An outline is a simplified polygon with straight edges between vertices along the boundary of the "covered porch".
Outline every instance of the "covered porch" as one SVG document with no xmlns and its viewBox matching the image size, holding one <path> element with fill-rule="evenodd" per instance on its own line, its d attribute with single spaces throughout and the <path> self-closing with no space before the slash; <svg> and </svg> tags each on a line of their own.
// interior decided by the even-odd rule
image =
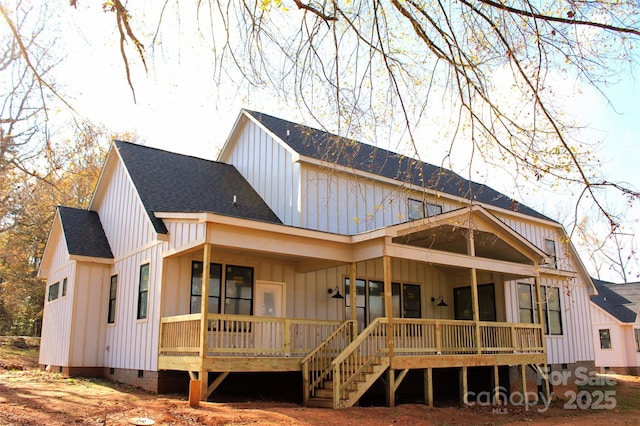
<svg viewBox="0 0 640 426">
<path fill-rule="evenodd" d="M 540 265 L 545 260 L 543 253 L 482 209 L 469 208 L 350 237 L 328 235 L 267 224 L 264 230 L 251 229 L 249 236 L 237 224 L 216 223 L 216 218 L 205 218 L 205 241 L 171 253 L 168 257 L 188 256 L 200 259 L 203 265 L 211 264 L 220 253 L 235 258 L 248 255 L 287 265 L 293 271 L 280 282 L 252 280 L 252 289 L 258 283 L 275 284 L 271 302 L 282 306 L 274 312 L 263 309 L 264 302 L 252 302 L 249 315 L 229 313 L 221 302 L 218 312 L 210 313 L 209 286 L 201 286 L 199 313 L 190 314 L 163 310 L 160 328 L 158 366 L 160 370 L 188 371 L 192 378 L 191 399 L 205 400 L 231 372 L 302 372 L 303 400 L 306 405 L 338 408 L 354 404 L 378 378 L 386 374 L 388 405 L 393 405 L 395 391 L 409 370 L 425 370 L 425 398 L 432 405 L 433 390 L 432 369 L 458 367 L 465 378 L 467 367 L 493 366 L 497 381 L 497 366 L 520 365 L 524 382 L 524 365 L 543 365 L 546 361 L 544 332 L 542 324 L 524 324 L 506 320 L 506 297 L 497 297 L 503 313 L 489 322 L 480 317 L 478 276 L 500 276 L 499 286 L 509 280 L 530 278 L 540 301 Z M 469 287 L 468 315 L 461 319 L 457 306 L 440 312 L 435 304 L 427 305 L 440 290 L 430 289 L 428 278 L 409 278 L 419 289 L 418 296 L 424 306 L 414 319 L 393 311 L 399 300 L 394 288 L 400 274 L 394 266 L 399 264 L 429 269 L 451 302 L 455 285 L 463 283 Z M 358 316 L 359 291 L 357 284 L 362 276 L 379 281 L 383 290 L 379 300 L 384 314 L 375 316 L 365 309 L 364 323 Z M 321 289 L 303 299 L 309 307 L 325 305 L 330 318 L 315 318 L 306 311 L 304 319 L 295 317 L 297 301 L 287 303 L 283 295 L 311 280 Z M 327 295 L 329 289 L 347 295 L 345 301 L 336 301 Z M 211 282 L 210 269 L 202 270 L 201 283 Z M 212 383 L 207 379 L 210 372 L 220 373 Z M 537 304 L 537 318 L 542 318 L 541 304 Z M 467 381 L 461 378 L 461 394 Z M 321 271 L 310 278 L 304 275 Z M 278 292 L 278 284 L 282 284 L 283 292 Z"/>
</svg>

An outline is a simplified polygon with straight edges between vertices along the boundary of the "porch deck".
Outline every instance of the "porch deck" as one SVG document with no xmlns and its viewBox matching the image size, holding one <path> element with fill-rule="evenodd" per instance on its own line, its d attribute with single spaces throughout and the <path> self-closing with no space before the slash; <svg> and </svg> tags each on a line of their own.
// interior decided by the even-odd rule
<svg viewBox="0 0 640 426">
<path fill-rule="evenodd" d="M 354 323 L 349 322 L 212 314 L 206 316 L 206 334 L 201 331 L 202 319 L 200 313 L 162 318 L 161 323 L 158 369 L 165 370 L 228 372 L 247 372 L 302 371 L 302 360 L 333 335 L 332 350 L 324 355 L 334 359 L 357 337 Z M 368 339 L 375 339 L 387 346 L 391 342 L 390 364 L 392 369 L 438 368 L 472 366 L 541 364 L 546 361 L 542 325 L 535 324 L 463 321 L 435 319 L 414 319 L 394 318 L 389 325 L 382 317 L 383 331 Z M 201 344 L 201 336 L 206 336 L 206 345 Z"/>
</svg>

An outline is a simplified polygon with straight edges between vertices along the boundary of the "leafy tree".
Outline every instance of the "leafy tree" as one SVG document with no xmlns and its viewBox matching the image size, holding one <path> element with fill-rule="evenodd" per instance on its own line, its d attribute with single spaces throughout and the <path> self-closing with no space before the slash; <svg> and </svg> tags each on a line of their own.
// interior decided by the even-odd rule
<svg viewBox="0 0 640 426">
<path fill-rule="evenodd" d="M 427 0 L 242 0 L 230 1 L 209 0 L 197 2 L 196 19 L 201 36 L 211 49 L 217 68 L 216 83 L 270 88 L 287 100 L 294 96 L 300 108 L 308 111 L 323 126 L 342 135 L 382 140 L 396 134 L 409 141 L 406 151 L 409 156 L 428 158 L 433 137 L 449 141 L 443 164 L 450 168 L 452 159 L 464 158 L 470 178 L 486 166 L 506 170 L 520 186 L 522 181 L 575 194 L 574 216 L 567 223 L 573 232 L 584 217 L 595 211 L 608 226 L 603 239 L 618 237 L 626 218 L 608 206 L 624 203 L 637 207 L 640 193 L 631 183 L 612 180 L 601 174 L 597 140 L 587 139 L 580 122 L 565 113 L 572 89 L 564 90 L 563 86 L 591 88 L 605 97 L 607 85 L 633 73 L 640 34 L 640 4 L 633 0 L 558 1 L 516 0 Z M 122 56 L 129 76 L 126 44 L 143 57 L 176 35 L 169 29 L 185 20 L 185 7 L 166 0 L 156 14 L 152 9 L 128 8 L 119 0 L 104 3 L 114 14 L 121 39 Z M 436 123 L 449 131 L 434 132 L 431 127 Z M 142 50 L 146 35 L 146 42 L 152 49 Z"/>
<path fill-rule="evenodd" d="M 59 165 L 63 171 L 52 173 L 45 180 L 24 174 L 15 176 L 17 184 L 11 187 L 7 195 L 11 201 L 10 206 L 0 219 L 5 225 L 4 231 L 0 233 L 0 334 L 21 335 L 39 334 L 39 326 L 42 316 L 45 287 L 42 282 L 36 277 L 53 218 L 56 212 L 56 206 L 61 205 L 84 208 L 88 207 L 96 183 L 100 173 L 110 135 L 105 129 L 96 127 L 88 123 L 83 123 L 78 127 L 83 130 L 71 141 L 66 141 L 62 145 L 66 148 L 54 147 L 59 154 L 64 154 L 65 161 Z"/>
</svg>

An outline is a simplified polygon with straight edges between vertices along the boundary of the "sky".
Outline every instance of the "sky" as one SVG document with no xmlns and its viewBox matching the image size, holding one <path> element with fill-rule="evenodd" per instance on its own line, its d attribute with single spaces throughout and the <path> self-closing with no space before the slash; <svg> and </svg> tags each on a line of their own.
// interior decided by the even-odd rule
<svg viewBox="0 0 640 426">
<path fill-rule="evenodd" d="M 133 96 L 126 80 L 112 14 L 105 13 L 92 2 L 80 2 L 77 10 L 69 8 L 67 1 L 62 1 L 60 42 L 68 57 L 56 68 L 56 79 L 75 100 L 73 104 L 81 114 L 115 132 L 134 132 L 145 145 L 215 160 L 241 109 L 248 108 L 293 121 L 300 121 L 306 118 L 292 101 L 276 100 L 268 90 L 256 88 L 243 92 L 233 85 L 218 87 L 213 83 L 214 68 L 211 62 L 211 52 L 199 43 L 193 10 L 182 6 L 180 20 L 165 19 L 179 27 L 175 32 L 166 31 L 167 36 L 156 45 L 146 75 L 132 49 L 128 49 L 137 102 L 133 103 Z M 635 80 L 639 75 L 627 74 L 622 81 L 615 82 L 606 92 L 611 104 L 589 88 L 579 87 L 559 75 L 556 96 L 565 106 L 566 113 L 588 127 L 581 136 L 586 140 L 602 141 L 598 154 L 602 161 L 602 174 L 613 181 L 624 181 L 640 191 L 640 173 L 637 168 L 640 157 L 640 81 Z M 572 207 L 565 192 L 517 191 L 500 170 L 489 169 L 481 182 L 518 199 L 550 216 L 560 220 Z M 627 232 L 640 234 L 640 213 L 637 206 L 626 214 L 631 220 Z M 430 140 L 429 157 L 436 159 L 444 155 L 446 147 Z M 460 164 L 457 173 L 464 173 L 464 165 Z M 178 50 L 172 43 L 181 45 Z"/>
</svg>

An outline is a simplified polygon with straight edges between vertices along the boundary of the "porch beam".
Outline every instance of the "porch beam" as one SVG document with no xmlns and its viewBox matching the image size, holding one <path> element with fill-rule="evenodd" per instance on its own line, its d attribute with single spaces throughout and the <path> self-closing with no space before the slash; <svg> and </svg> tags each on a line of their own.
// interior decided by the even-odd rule
<svg viewBox="0 0 640 426">
<path fill-rule="evenodd" d="M 412 260 L 434 264 L 457 267 L 465 269 L 473 268 L 479 270 L 491 271 L 530 277 L 535 276 L 538 272 L 536 266 L 478 257 L 474 257 L 467 255 L 436 250 L 432 249 L 410 246 L 394 243 L 387 243 L 385 249 L 386 254 L 391 257 Z"/>
</svg>

